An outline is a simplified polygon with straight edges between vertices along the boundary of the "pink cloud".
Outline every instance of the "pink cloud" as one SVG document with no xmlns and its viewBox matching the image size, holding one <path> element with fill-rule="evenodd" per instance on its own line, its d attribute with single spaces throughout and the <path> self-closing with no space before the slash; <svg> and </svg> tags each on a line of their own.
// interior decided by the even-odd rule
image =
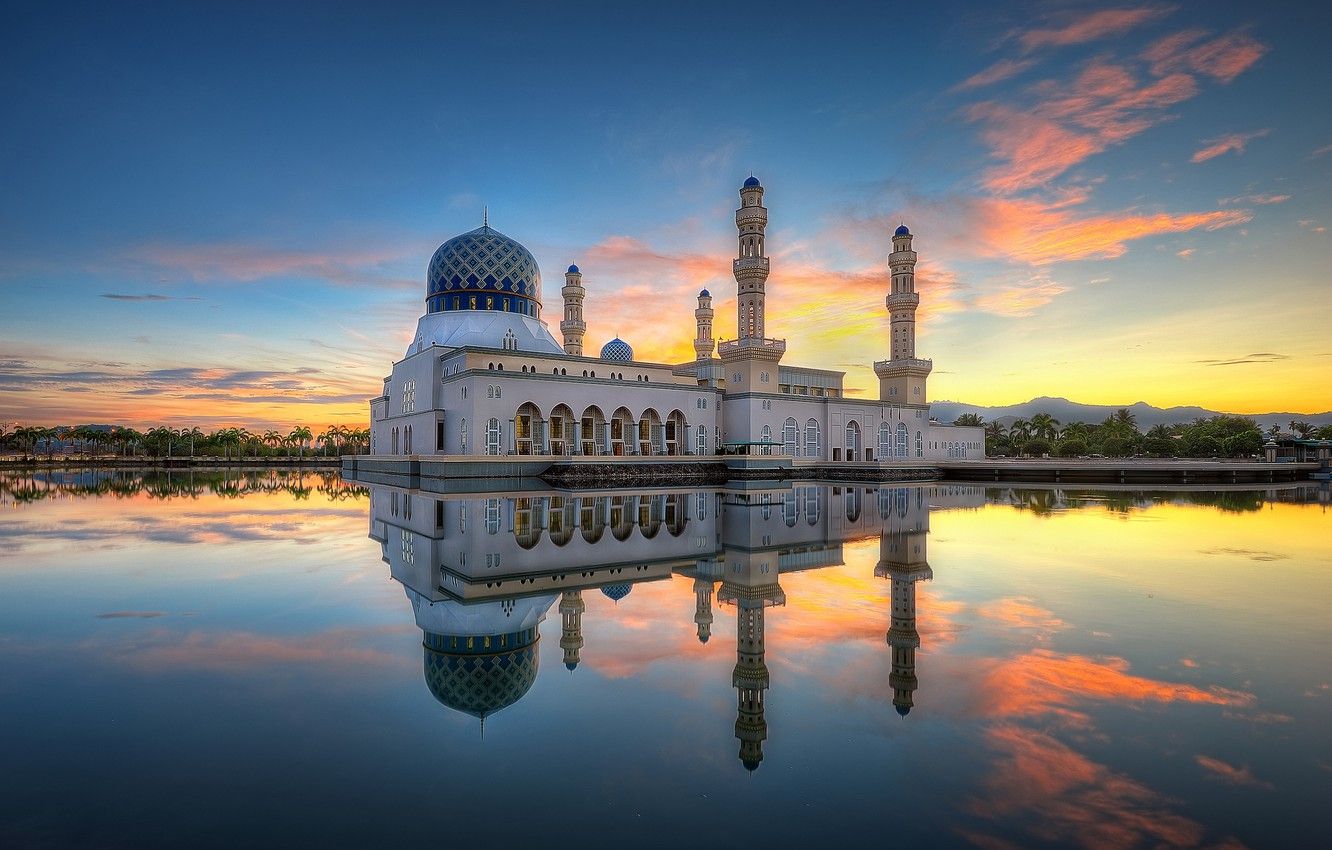
<svg viewBox="0 0 1332 850">
<path fill-rule="evenodd" d="M 1205 30 L 1188 30 L 1160 39 L 1145 50 L 1141 56 L 1150 64 L 1151 73 L 1159 76 L 1179 72 L 1197 73 L 1209 76 L 1223 83 L 1228 83 L 1255 64 L 1269 50 L 1266 45 L 1241 32 L 1236 32 L 1202 42 L 1208 34 Z"/>
<path fill-rule="evenodd" d="M 1036 60 L 1028 59 L 1001 59 L 955 86 L 953 91 L 960 91 L 984 87 L 1016 76 L 1024 72 L 1036 64 Z"/>
<path fill-rule="evenodd" d="M 1208 142 L 1204 147 L 1193 154 L 1190 161 L 1196 164 L 1215 158 L 1230 152 L 1243 153 L 1251 140 L 1265 136 L 1270 133 L 1270 128 L 1247 133 L 1233 133 Z"/>
<path fill-rule="evenodd" d="M 1058 47 L 1090 42 L 1121 34 L 1148 21 L 1161 17 L 1170 11 L 1170 7 L 1144 7 L 1133 9 L 1116 9 L 1100 10 L 1073 20 L 1060 27 L 1033 29 L 1022 33 L 1018 38 L 1023 50 L 1028 52 L 1045 47 Z"/>
</svg>

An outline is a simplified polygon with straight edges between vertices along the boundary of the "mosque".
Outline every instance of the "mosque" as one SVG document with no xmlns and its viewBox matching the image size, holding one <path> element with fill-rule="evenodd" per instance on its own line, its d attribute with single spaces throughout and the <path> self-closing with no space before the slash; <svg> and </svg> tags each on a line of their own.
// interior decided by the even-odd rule
<svg viewBox="0 0 1332 850">
<path fill-rule="evenodd" d="M 713 298 L 706 288 L 697 295 L 694 360 L 677 365 L 636 360 L 630 342 L 616 338 L 603 345 L 598 356 L 584 354 L 586 288 L 580 266 L 570 264 L 564 277 L 560 343 L 543 320 L 541 277 L 535 258 L 524 246 L 486 225 L 442 243 L 427 268 L 426 308 L 404 358 L 395 363 L 380 396 L 371 399 L 371 455 L 650 456 L 781 455 L 810 467 L 846 462 L 883 465 L 983 456 L 983 430 L 931 422 L 926 388 L 933 361 L 915 356 L 915 316 L 918 305 L 912 232 L 900 225 L 892 235 L 886 303 L 890 318 L 889 358 L 873 364 L 879 383 L 878 399 L 847 398 L 842 372 L 783 364 L 786 340 L 767 337 L 765 299 L 770 266 L 764 239 L 768 218 L 761 181 L 752 176 L 742 183 L 737 213 L 738 253 L 733 262 L 737 310 L 736 339 L 715 341 Z"/>
<path fill-rule="evenodd" d="M 918 688 L 915 653 L 922 643 L 916 625 L 916 584 L 933 576 L 926 552 L 931 508 L 972 508 L 984 503 L 984 488 L 967 484 L 896 487 L 831 486 L 803 482 L 761 489 L 663 490 L 644 493 L 617 491 L 463 495 L 435 493 L 382 484 L 371 486 L 370 536 L 378 542 L 391 576 L 403 586 L 423 635 L 424 677 L 431 695 L 445 708 L 483 720 L 521 700 L 536 682 L 541 656 L 541 625 L 553 608 L 560 617 L 559 643 L 549 653 L 574 672 L 588 653 L 614 655 L 614 647 L 588 647 L 583 630 L 589 595 L 598 593 L 629 610 L 635 585 L 672 580 L 693 597 L 691 622 L 688 603 L 680 606 L 680 626 L 704 644 L 713 640 L 714 603 L 734 611 L 736 660 L 730 675 L 736 706 L 734 729 L 740 762 L 751 772 L 761 764 L 768 732 L 765 704 L 772 682 L 766 660 L 766 625 L 770 610 L 787 604 L 782 576 L 844 563 L 844 544 L 878 537 L 879 557 L 873 575 L 890 582 L 886 639 L 889 664 L 883 691 L 897 715 L 910 714 Z"/>
</svg>

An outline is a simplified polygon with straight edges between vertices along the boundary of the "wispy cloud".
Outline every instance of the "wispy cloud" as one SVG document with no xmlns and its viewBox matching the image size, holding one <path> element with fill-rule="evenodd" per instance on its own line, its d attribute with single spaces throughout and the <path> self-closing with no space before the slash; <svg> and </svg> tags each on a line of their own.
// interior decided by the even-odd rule
<svg viewBox="0 0 1332 850">
<path fill-rule="evenodd" d="M 204 299 L 196 296 L 174 296 L 150 293 L 142 294 L 103 293 L 100 297 L 113 300 L 132 302 L 154 302 L 177 301 L 200 301 Z"/>
<path fill-rule="evenodd" d="M 1271 205 L 1283 203 L 1291 199 L 1292 195 L 1288 194 L 1250 194 L 1219 199 L 1218 203 L 1225 206 L 1230 206 L 1242 204 Z"/>
<path fill-rule="evenodd" d="M 1290 359 L 1288 355 L 1273 353 L 1255 353 L 1244 356 L 1226 359 L 1206 359 L 1193 361 L 1204 366 L 1224 366 L 1271 363 Z"/>
<path fill-rule="evenodd" d="M 1312 159 L 1321 157 L 1329 153 L 1332 153 L 1332 143 L 1318 148 L 1311 152 L 1309 158 Z"/>
<path fill-rule="evenodd" d="M 1098 10 L 1089 14 L 1078 12 L 1060 25 L 1033 29 L 1021 33 L 1016 37 L 1023 50 L 1029 52 L 1048 47 L 1060 47 L 1088 43 L 1121 34 L 1140 25 L 1168 14 L 1173 9 L 1165 6 L 1125 9 Z"/>
<path fill-rule="evenodd" d="M 295 249 L 243 243 L 147 244 L 126 252 L 121 259 L 130 265 L 145 267 L 157 277 L 171 277 L 196 282 L 249 283 L 280 278 L 309 279 L 347 286 L 363 286 L 420 288 L 420 280 L 402 275 L 402 265 L 419 262 L 420 244 L 366 245 L 366 240 L 358 240 L 359 248 Z"/>
<path fill-rule="evenodd" d="M 1205 142 L 1204 147 L 1195 152 L 1191 158 L 1191 162 L 1198 163 L 1207 161 L 1231 152 L 1243 153 L 1250 141 L 1270 134 L 1270 128 L 1267 128 L 1247 133 L 1233 133 Z"/>
<path fill-rule="evenodd" d="M 1236 767 L 1218 759 L 1199 754 L 1194 758 L 1198 765 L 1206 770 L 1211 778 L 1215 778 L 1232 785 L 1254 788 L 1264 790 L 1273 790 L 1274 786 L 1269 782 L 1257 779 L 1247 766 L 1241 767 Z"/>
<path fill-rule="evenodd" d="M 1144 50 L 1143 57 L 1149 64 L 1151 73 L 1160 76 L 1183 72 L 1205 75 L 1224 83 L 1229 83 L 1260 60 L 1268 51 L 1268 46 L 1240 31 L 1209 39 L 1207 30 L 1192 29 L 1160 39 Z"/>
<path fill-rule="evenodd" d="M 962 91 L 985 87 L 1011 78 L 1019 75 L 1037 64 L 1037 59 L 1019 59 L 1005 58 L 997 61 L 988 67 L 968 78 L 954 87 L 953 91 Z"/>
</svg>

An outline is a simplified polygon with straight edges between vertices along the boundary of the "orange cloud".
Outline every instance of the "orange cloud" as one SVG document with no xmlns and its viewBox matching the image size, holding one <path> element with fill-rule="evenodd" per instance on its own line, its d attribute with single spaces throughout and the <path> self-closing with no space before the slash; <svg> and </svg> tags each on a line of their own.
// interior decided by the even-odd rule
<svg viewBox="0 0 1332 850">
<path fill-rule="evenodd" d="M 1273 790 L 1274 786 L 1270 783 L 1256 778 L 1247 767 L 1236 767 L 1218 759 L 1202 755 L 1197 755 L 1195 760 L 1212 777 L 1233 785 L 1249 787 L 1265 790 Z"/>
<path fill-rule="evenodd" d="M 1205 147 L 1195 152 L 1191 158 L 1191 163 L 1200 163 L 1220 156 L 1229 152 L 1243 153 L 1249 141 L 1268 135 L 1269 128 L 1248 133 L 1233 133 L 1208 142 Z"/>
</svg>

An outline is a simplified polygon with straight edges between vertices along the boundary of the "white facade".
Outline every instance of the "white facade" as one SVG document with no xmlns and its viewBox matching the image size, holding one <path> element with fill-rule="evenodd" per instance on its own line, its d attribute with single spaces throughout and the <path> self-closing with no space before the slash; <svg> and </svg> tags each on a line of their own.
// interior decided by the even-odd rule
<svg viewBox="0 0 1332 850">
<path fill-rule="evenodd" d="M 915 356 L 915 253 L 905 226 L 894 233 L 886 301 L 891 317 L 890 359 L 873 364 L 880 380 L 880 399 L 845 398 L 842 372 L 782 365 L 786 341 L 764 337 L 766 284 L 770 267 L 765 244 L 767 210 L 762 206 L 763 188 L 753 176 L 745 181 L 736 218 L 740 246 L 733 270 L 737 283 L 737 337 L 713 348 L 711 295 L 703 291 L 695 311 L 695 360 L 680 365 L 634 361 L 631 347 L 617 338 L 606 345 L 600 358 L 583 356 L 585 290 L 578 266 L 569 266 L 563 290 L 562 343 L 555 339 L 540 316 L 540 273 L 527 249 L 487 226 L 444 243 L 431 261 L 427 285 L 427 310 L 405 357 L 394 365 L 381 395 L 371 400 L 371 453 L 378 455 L 529 455 L 692 456 L 726 453 L 785 455 L 807 462 L 907 463 L 984 456 L 983 429 L 931 423 L 925 387 L 933 363 Z"/>
</svg>

